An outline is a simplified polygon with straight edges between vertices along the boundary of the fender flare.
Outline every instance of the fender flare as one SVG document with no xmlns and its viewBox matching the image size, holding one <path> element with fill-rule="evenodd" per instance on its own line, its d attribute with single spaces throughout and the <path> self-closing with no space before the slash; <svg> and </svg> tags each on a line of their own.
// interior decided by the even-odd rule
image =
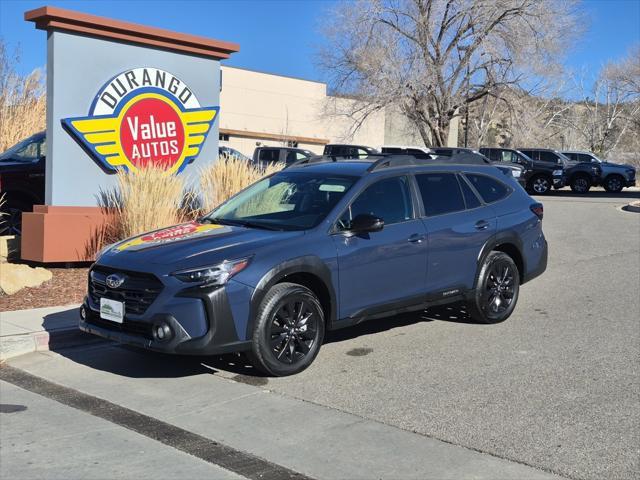
<svg viewBox="0 0 640 480">
<path fill-rule="evenodd" d="M 498 246 L 506 243 L 514 245 L 520 254 L 522 262 L 522 272 L 520 272 L 520 279 L 525 278 L 527 266 L 526 265 L 526 259 L 523 253 L 523 245 L 521 240 L 514 232 L 506 231 L 504 232 L 500 232 L 495 234 L 487 240 L 481 249 L 478 255 L 478 259 L 476 268 L 476 272 L 473 285 L 473 289 L 475 290 L 477 286 L 478 275 L 487 256 Z"/>
<path fill-rule="evenodd" d="M 334 290 L 330 269 L 318 256 L 308 255 L 288 260 L 270 269 L 261 279 L 256 286 L 250 300 L 250 307 L 249 318 L 247 325 L 246 338 L 251 339 L 253 328 L 260 305 L 265 295 L 273 285 L 279 283 L 289 275 L 304 273 L 313 275 L 318 278 L 324 285 L 329 295 L 329 299 L 330 305 L 328 318 L 325 319 L 327 330 L 336 318 L 337 312 L 337 305 L 335 289 Z"/>
</svg>

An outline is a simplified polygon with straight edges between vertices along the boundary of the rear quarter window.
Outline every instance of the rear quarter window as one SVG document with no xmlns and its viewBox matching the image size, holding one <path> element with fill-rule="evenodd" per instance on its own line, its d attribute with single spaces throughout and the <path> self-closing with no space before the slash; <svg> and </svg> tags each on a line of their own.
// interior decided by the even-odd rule
<svg viewBox="0 0 640 480">
<path fill-rule="evenodd" d="M 481 196 L 485 203 L 492 203 L 504 199 L 510 194 L 511 190 L 508 186 L 489 176 L 480 174 L 466 173 L 465 176 L 471 183 Z"/>
</svg>

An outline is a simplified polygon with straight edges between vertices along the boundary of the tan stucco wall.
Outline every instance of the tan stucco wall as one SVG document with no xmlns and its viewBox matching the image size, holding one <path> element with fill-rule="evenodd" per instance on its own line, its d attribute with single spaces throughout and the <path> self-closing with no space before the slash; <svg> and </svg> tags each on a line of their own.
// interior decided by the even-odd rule
<svg viewBox="0 0 640 480">
<path fill-rule="evenodd" d="M 317 140 L 313 143 L 298 141 L 298 147 L 308 149 L 316 153 L 322 153 L 324 140 L 330 143 L 351 143 L 379 147 L 386 144 L 424 145 L 419 135 L 397 111 L 387 115 L 383 109 L 368 117 L 354 133 L 354 119 L 330 113 L 349 111 L 344 105 L 353 100 L 327 96 L 326 84 L 318 82 L 226 66 L 222 66 L 221 110 L 219 120 L 220 130 L 238 130 L 268 134 L 289 139 L 293 137 L 305 137 Z M 251 157 L 258 143 L 265 146 L 282 146 L 284 142 L 278 139 L 267 139 L 230 135 L 229 140 L 219 144 L 234 148 Z"/>
</svg>

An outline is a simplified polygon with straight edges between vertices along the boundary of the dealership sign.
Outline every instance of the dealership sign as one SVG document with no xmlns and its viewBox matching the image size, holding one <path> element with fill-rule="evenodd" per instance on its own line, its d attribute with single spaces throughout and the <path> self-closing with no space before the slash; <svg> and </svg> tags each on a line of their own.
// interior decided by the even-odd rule
<svg viewBox="0 0 640 480">
<path fill-rule="evenodd" d="M 193 91 L 174 74 L 155 68 L 136 68 L 121 73 L 107 82 L 99 91 L 90 107 L 88 116 L 62 119 L 62 125 L 105 171 L 112 173 L 122 169 L 132 172 L 151 165 L 163 168 L 169 173 L 178 173 L 196 159 L 219 112 L 219 106 L 201 107 Z"/>
</svg>

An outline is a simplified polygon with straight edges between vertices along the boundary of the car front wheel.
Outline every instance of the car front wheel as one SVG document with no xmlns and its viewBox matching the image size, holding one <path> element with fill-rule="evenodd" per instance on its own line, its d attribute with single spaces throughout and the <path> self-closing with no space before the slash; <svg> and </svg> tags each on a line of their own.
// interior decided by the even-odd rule
<svg viewBox="0 0 640 480">
<path fill-rule="evenodd" d="M 319 301 L 315 294 L 304 286 L 292 283 L 281 283 L 273 286 L 267 293 L 261 303 L 254 327 L 252 338 L 252 346 L 249 357 L 254 366 L 269 375 L 284 376 L 299 373 L 308 367 L 314 360 L 318 353 L 324 338 L 325 324 L 324 314 Z"/>
<path fill-rule="evenodd" d="M 469 313 L 475 322 L 488 324 L 502 322 L 510 316 L 515 308 L 518 298 L 520 281 L 518 268 L 510 256 L 502 252 L 492 251 L 483 262 L 478 275 L 474 297 L 469 303 Z"/>
</svg>

